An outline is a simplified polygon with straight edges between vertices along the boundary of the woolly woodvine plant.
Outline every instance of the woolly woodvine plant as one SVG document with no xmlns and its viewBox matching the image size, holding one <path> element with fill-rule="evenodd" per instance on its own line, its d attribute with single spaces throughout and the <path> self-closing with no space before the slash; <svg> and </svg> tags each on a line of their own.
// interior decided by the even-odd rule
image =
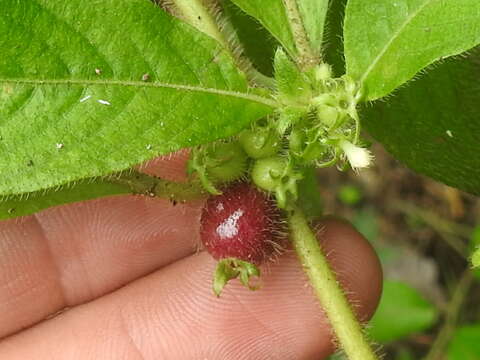
<svg viewBox="0 0 480 360">
<path fill-rule="evenodd" d="M 348 0 L 341 20 L 342 1 L 319 0 L 171 0 L 157 5 L 147 0 L 97 0 L 90 6 L 79 0 L 0 0 L 0 220 L 25 215 L 56 205 L 110 195 L 133 193 L 166 197 L 176 201 L 190 200 L 206 192 L 219 194 L 222 183 L 249 176 L 258 187 L 272 194 L 288 218 L 291 240 L 334 329 L 340 345 L 351 359 L 371 359 L 375 358 L 305 218 L 298 182 L 313 168 L 332 166 L 357 170 L 370 165 L 374 159 L 361 140 L 361 126 L 410 168 L 468 192 L 480 195 L 480 175 L 478 102 L 480 98 L 478 52 L 473 48 L 480 43 L 480 2 L 473 0 Z M 136 164 L 185 147 L 193 148 L 190 165 L 191 183 L 181 186 L 129 170 Z M 465 57 L 445 60 L 414 82 L 406 84 L 428 65 L 471 49 Z M 376 101 L 396 91 L 389 101 Z M 325 28 L 332 30 L 326 43 Z M 478 265 L 478 252 L 472 259 Z"/>
</svg>

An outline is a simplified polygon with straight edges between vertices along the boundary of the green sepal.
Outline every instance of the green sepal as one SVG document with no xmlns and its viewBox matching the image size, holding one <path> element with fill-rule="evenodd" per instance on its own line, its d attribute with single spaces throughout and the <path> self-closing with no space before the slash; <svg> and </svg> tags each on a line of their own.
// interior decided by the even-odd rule
<svg viewBox="0 0 480 360">
<path fill-rule="evenodd" d="M 259 286 L 252 285 L 250 282 L 251 277 L 260 277 L 260 270 L 256 265 L 236 258 L 226 258 L 218 261 L 214 276 L 213 287 L 214 294 L 219 297 L 225 285 L 232 279 L 238 278 L 243 285 L 252 291 L 257 290 Z"/>
<path fill-rule="evenodd" d="M 277 131 L 280 135 L 284 135 L 289 128 L 295 124 L 301 119 L 307 116 L 308 112 L 308 108 L 304 107 L 286 107 L 279 110 L 278 113 L 278 118 L 276 123 L 276 127 Z"/>
<path fill-rule="evenodd" d="M 218 142 L 198 147 L 192 150 L 192 154 L 187 166 L 187 171 L 188 175 L 192 175 L 196 173 L 204 188 L 210 193 L 214 195 L 218 195 L 222 193 L 216 188 L 216 184 L 228 183 L 241 177 L 247 171 L 247 156 L 240 145 L 236 140 L 232 142 Z"/>
</svg>

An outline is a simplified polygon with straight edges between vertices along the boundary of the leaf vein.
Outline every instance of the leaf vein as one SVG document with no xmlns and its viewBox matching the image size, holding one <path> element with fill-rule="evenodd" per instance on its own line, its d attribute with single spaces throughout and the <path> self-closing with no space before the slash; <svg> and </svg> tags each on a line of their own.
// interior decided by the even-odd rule
<svg viewBox="0 0 480 360">
<path fill-rule="evenodd" d="M 40 86 L 45 85 L 77 85 L 81 86 L 96 85 L 128 87 L 145 88 L 164 88 L 182 91 L 187 91 L 212 94 L 213 95 L 223 96 L 248 100 L 269 106 L 270 107 L 275 108 L 279 106 L 275 100 L 258 95 L 228 90 L 187 85 L 156 82 L 148 83 L 139 81 L 111 80 L 95 80 L 59 79 L 44 79 L 40 80 L 36 79 L 16 79 L 0 78 L 0 83 L 29 84 Z"/>
<path fill-rule="evenodd" d="M 418 7 L 418 9 L 408 16 L 405 20 L 392 35 L 389 41 L 387 41 L 385 45 L 365 71 L 359 80 L 362 84 L 366 78 L 383 56 L 388 50 L 393 43 L 401 34 L 404 29 L 422 12 L 424 8 L 430 4 L 432 0 L 426 0 L 423 4 Z"/>
</svg>

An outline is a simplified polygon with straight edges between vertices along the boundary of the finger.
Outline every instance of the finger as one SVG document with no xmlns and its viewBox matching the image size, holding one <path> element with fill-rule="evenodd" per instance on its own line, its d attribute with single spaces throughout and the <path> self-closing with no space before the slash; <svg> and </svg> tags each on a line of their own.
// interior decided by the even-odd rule
<svg viewBox="0 0 480 360">
<path fill-rule="evenodd" d="M 139 171 L 171 181 L 185 181 L 187 172 L 186 173 L 187 163 L 190 153 L 190 149 L 183 149 L 176 152 L 162 156 L 146 162 L 137 167 Z"/>
<path fill-rule="evenodd" d="M 206 254 L 193 255 L 89 304 L 71 310 L 58 317 L 8 339 L 0 347 L 0 358 L 17 359 L 31 358 L 34 351 L 36 358 L 63 359 L 136 359 L 236 359 L 319 359 L 328 355 L 334 348 L 327 320 L 320 310 L 295 256 L 290 252 L 273 265 L 263 278 L 263 289 L 253 293 L 235 283 L 229 284 L 219 300 L 212 293 L 210 281 L 215 262 Z M 381 289 L 381 269 L 377 258 L 368 243 L 347 224 L 329 219 L 322 236 L 323 246 L 361 319 L 366 320 L 376 307 Z"/>
<path fill-rule="evenodd" d="M 196 251 L 199 242 L 197 233 L 201 202 L 172 206 L 169 201 L 136 196 L 120 196 L 100 199 L 53 208 L 32 216 L 0 223 L 0 337 L 30 325 L 63 308 L 91 300 L 124 285 L 128 282 Z M 179 177 L 184 173 L 185 155 L 156 160 L 156 165 L 165 164 L 164 176 Z"/>
</svg>

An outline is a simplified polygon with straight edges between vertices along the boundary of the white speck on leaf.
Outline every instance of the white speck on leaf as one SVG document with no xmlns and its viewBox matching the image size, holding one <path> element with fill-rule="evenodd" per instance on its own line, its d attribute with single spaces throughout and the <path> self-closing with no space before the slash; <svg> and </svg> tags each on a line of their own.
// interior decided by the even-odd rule
<svg viewBox="0 0 480 360">
<path fill-rule="evenodd" d="M 151 150 L 152 149 L 152 145 L 150 144 L 149 143 L 146 147 L 147 150 Z"/>
<path fill-rule="evenodd" d="M 96 67 L 95 72 L 98 76 L 99 75 L 102 73 L 101 69 L 97 68 Z"/>
<path fill-rule="evenodd" d="M 80 99 L 80 103 L 82 103 L 86 101 L 91 98 L 91 95 L 88 95 Z"/>
<path fill-rule="evenodd" d="M 142 75 L 142 81 L 148 81 L 150 79 L 150 75 L 147 73 L 146 73 Z"/>
<path fill-rule="evenodd" d="M 452 134 L 451 130 L 446 130 L 446 134 L 450 137 L 453 138 L 453 134 Z"/>
<path fill-rule="evenodd" d="M 243 210 L 239 209 L 238 209 L 217 227 L 216 231 L 219 236 L 223 238 L 231 238 L 237 235 L 239 230 L 238 227 L 238 220 L 243 216 L 244 212 Z"/>
<path fill-rule="evenodd" d="M 111 104 L 110 102 L 105 100 L 100 99 L 98 100 L 97 100 L 99 104 L 110 106 Z"/>
<path fill-rule="evenodd" d="M 57 149 L 61 149 L 64 148 L 64 144 L 62 143 L 57 143 L 56 146 Z"/>
</svg>

